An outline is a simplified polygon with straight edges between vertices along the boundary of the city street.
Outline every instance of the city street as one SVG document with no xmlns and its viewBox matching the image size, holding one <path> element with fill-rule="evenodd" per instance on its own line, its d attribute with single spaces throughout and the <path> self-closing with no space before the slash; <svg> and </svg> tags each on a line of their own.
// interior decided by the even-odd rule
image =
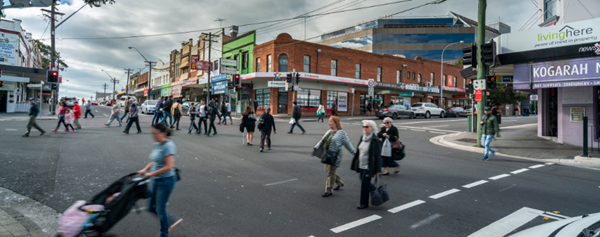
<svg viewBox="0 0 600 237">
<path fill-rule="evenodd" d="M 357 210 L 360 185 L 357 173 L 349 169 L 352 157 L 346 149 L 338 172 L 346 185 L 329 198 L 321 197 L 325 190 L 325 171 L 320 161 L 310 155 L 313 147 L 328 128 L 326 123 L 308 122 L 302 124 L 308 132 L 303 136 L 296 127 L 295 134 L 286 134 L 290 124 L 277 122 L 278 134 L 273 135 L 273 150 L 259 153 L 257 134 L 253 146 L 242 145 L 242 135 L 239 131 L 239 120 L 228 126 L 217 126 L 218 134 L 210 137 L 187 133 L 189 117 L 183 117 L 180 128 L 172 138 L 177 146 L 176 166 L 182 170 L 182 180 L 178 182 L 168 204 L 168 210 L 185 221 L 173 231 L 173 236 L 361 236 L 367 234 L 377 236 L 483 236 L 487 233 L 513 232 L 561 218 L 599 212 L 595 207 L 598 190 L 596 170 L 541 163 L 498 156 L 486 162 L 480 160 L 482 155 L 438 146 L 428 142 L 431 137 L 467 130 L 466 118 L 403 119 L 393 122 L 400 130 L 400 138 L 407 147 L 407 157 L 401 161 L 401 173 L 383 177 L 392 199 L 381 206 Z M 7 188 L 41 202 L 61 213 L 75 201 L 88 199 L 120 177 L 139 170 L 150 161 L 148 157 L 153 145 L 149 127 L 151 115 L 141 115 L 142 134 L 135 134 L 135 127 L 128 136 L 122 133 L 123 127 L 104 127 L 110 113 L 108 107 L 94 106 L 95 118 L 81 119 L 84 128 L 72 134 L 52 133 L 39 137 L 37 130 L 27 139 L 21 137 L 25 130 L 25 121 L 5 121 L 0 124 L 0 156 L 5 169 L 0 174 L 0 182 Z M 153 236 L 158 233 L 159 221 L 144 211 L 140 214 L 133 212 L 114 227 L 111 232 L 120 236 Z M 344 128 L 355 147 L 362 132 L 360 120 L 343 120 Z M 502 127 L 536 123 L 537 117 L 504 117 Z M 492 223 L 514 213 L 520 225 L 502 228 Z M 56 120 L 38 121 L 48 131 L 55 126 Z M 527 208 L 535 210 L 538 216 L 522 215 Z M 144 210 L 147 202 L 139 201 L 139 206 Z"/>
</svg>

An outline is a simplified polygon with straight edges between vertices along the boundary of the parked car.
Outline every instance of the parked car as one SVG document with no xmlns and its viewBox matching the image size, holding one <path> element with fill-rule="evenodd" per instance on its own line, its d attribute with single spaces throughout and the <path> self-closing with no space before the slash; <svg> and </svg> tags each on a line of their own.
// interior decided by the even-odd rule
<svg viewBox="0 0 600 237">
<path fill-rule="evenodd" d="M 91 101 L 91 104 L 97 106 L 98 106 L 98 101 Z"/>
<path fill-rule="evenodd" d="M 440 116 L 438 117 L 443 118 L 447 115 L 446 114 L 444 110 L 438 106 L 432 103 L 416 103 L 411 106 L 412 110 L 416 116 L 423 116 L 428 119 L 432 116 Z"/>
<path fill-rule="evenodd" d="M 182 111 L 184 116 L 188 116 L 188 112 L 190 107 L 191 102 L 192 104 L 193 102 L 196 108 L 199 108 L 200 104 L 200 103 L 188 101 L 189 102 L 183 102 L 182 105 Z M 220 106 L 219 108 L 219 113 L 220 111 Z"/>
<path fill-rule="evenodd" d="M 588 237 L 586 236 L 595 237 L 600 236 L 600 212 L 592 214 L 574 217 L 551 222 L 529 228 L 509 236 L 512 237 L 535 237 L 558 236 L 581 237 Z"/>
<path fill-rule="evenodd" d="M 59 100 L 62 101 L 64 101 L 66 103 L 67 107 L 72 108 L 74 107 L 74 102 L 78 100 L 74 97 L 63 97 Z"/>
<path fill-rule="evenodd" d="M 375 114 L 379 119 L 383 119 L 385 117 L 391 117 L 392 119 L 396 119 L 404 117 L 407 118 L 411 119 L 415 117 L 415 113 L 412 110 L 408 109 L 403 105 L 386 105 L 382 107 L 375 110 Z"/>
<path fill-rule="evenodd" d="M 465 106 L 464 110 L 467 115 L 471 113 L 473 113 L 473 109 L 471 105 L 466 105 L 468 106 Z M 475 114 L 477 110 L 477 107 L 475 107 Z"/>
<path fill-rule="evenodd" d="M 463 108 L 459 107 L 452 107 L 450 108 L 446 108 L 445 111 L 445 115 L 448 117 L 457 117 L 455 118 L 462 117 L 466 117 L 467 115 L 467 113 Z"/>
<path fill-rule="evenodd" d="M 154 112 L 157 101 L 158 100 L 147 100 L 143 102 L 141 106 L 141 112 L 147 114 L 151 113 L 153 114 Z"/>
<path fill-rule="evenodd" d="M 108 106 L 112 106 L 112 102 L 110 101 L 106 101 L 105 105 Z"/>
</svg>

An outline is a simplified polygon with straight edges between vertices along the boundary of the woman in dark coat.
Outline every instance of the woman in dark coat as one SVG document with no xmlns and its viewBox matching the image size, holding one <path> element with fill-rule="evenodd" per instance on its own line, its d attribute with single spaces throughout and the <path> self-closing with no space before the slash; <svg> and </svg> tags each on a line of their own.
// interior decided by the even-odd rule
<svg viewBox="0 0 600 237">
<path fill-rule="evenodd" d="M 370 179 L 376 175 L 381 175 L 381 150 L 382 144 L 378 137 L 375 134 L 376 123 L 372 120 L 363 120 L 363 134 L 357 146 L 357 151 L 354 156 L 351 166 L 351 170 L 358 172 L 361 180 L 361 184 L 360 205 L 356 208 L 360 209 L 364 209 L 368 207 L 369 201 L 370 190 L 375 188 Z"/>
<path fill-rule="evenodd" d="M 270 114 L 271 110 L 271 108 L 267 108 L 265 112 L 261 117 L 262 122 L 263 121 L 262 125 L 259 124 L 260 127 L 258 127 L 259 132 L 261 132 L 260 147 L 260 152 L 264 152 L 263 151 L 266 139 L 268 150 L 271 150 L 271 131 L 273 131 L 276 135 L 276 129 L 274 119 L 272 115 Z"/>
<path fill-rule="evenodd" d="M 251 108 L 248 104 L 246 107 L 242 117 L 241 118 L 241 126 L 243 126 L 247 131 L 247 145 L 252 146 L 253 136 L 253 134 L 255 130 L 256 125 L 256 121 L 255 116 L 253 120 L 251 117 L 254 113 L 252 110 L 252 106 Z"/>
<path fill-rule="evenodd" d="M 386 139 L 389 139 L 390 143 L 396 142 L 398 140 L 399 134 L 398 129 L 394 126 L 392 124 L 392 119 L 388 117 L 387 116 L 384 120 L 384 124 L 385 126 L 381 128 L 380 132 L 376 135 L 382 140 L 382 144 L 384 143 Z M 395 161 L 394 161 L 392 157 L 382 156 L 382 165 L 384 168 L 384 173 L 381 175 L 389 175 L 388 167 L 395 167 L 395 173 L 399 173 L 400 165 Z"/>
</svg>

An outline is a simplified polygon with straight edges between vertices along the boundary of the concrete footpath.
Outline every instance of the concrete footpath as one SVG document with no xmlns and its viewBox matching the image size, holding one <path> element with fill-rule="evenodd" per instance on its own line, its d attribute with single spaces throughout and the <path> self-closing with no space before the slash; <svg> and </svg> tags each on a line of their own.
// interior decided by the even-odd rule
<svg viewBox="0 0 600 237">
<path fill-rule="evenodd" d="M 43 204 L 4 188 L 0 188 L 0 237 L 42 237 L 55 236 L 58 229 L 58 225 L 57 223 L 59 215 L 55 210 Z"/>
<path fill-rule="evenodd" d="M 583 151 L 581 147 L 562 144 L 557 143 L 537 136 L 537 124 L 527 124 L 518 126 L 506 127 L 501 127 L 500 137 L 491 143 L 491 147 L 497 150 L 496 155 L 522 159 L 533 160 L 541 162 L 550 162 L 560 164 L 598 169 L 600 169 L 600 158 L 581 157 Z M 451 134 L 438 136 L 430 139 L 431 142 L 438 145 L 456 149 L 474 152 L 484 154 L 484 149 L 476 146 L 477 140 L 477 133 L 462 132 Z M 595 157 L 600 157 L 599 151 L 596 148 L 593 153 L 590 147 L 588 155 Z"/>
<path fill-rule="evenodd" d="M 0 113 L 0 121 L 15 120 L 20 121 L 24 121 L 29 120 L 29 117 L 27 112 L 19 112 L 17 113 Z M 56 115 L 52 115 L 49 111 L 50 104 L 42 104 L 41 109 L 40 115 L 35 119 L 40 120 L 55 120 L 57 119 Z"/>
</svg>

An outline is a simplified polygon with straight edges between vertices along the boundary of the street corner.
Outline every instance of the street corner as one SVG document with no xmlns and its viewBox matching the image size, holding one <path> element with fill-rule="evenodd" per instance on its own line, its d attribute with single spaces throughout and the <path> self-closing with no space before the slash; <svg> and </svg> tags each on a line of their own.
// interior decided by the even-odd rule
<svg viewBox="0 0 600 237">
<path fill-rule="evenodd" d="M 31 236 L 38 237 L 55 236 L 58 229 L 58 219 L 61 214 L 52 208 L 25 196 L 19 194 L 8 189 L 2 188 L 0 186 L 0 236 Z"/>
</svg>

